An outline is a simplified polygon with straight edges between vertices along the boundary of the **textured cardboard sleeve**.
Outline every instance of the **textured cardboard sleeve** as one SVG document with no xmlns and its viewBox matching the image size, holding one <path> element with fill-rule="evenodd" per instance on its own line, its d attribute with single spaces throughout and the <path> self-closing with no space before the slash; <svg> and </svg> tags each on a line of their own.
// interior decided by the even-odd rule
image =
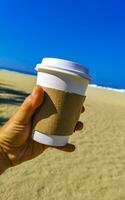
<svg viewBox="0 0 125 200">
<path fill-rule="evenodd" d="M 43 88 L 45 92 L 45 97 L 43 105 L 39 107 L 36 111 L 35 115 L 33 117 L 33 131 L 35 130 L 45 134 L 52 135 L 67 136 L 72 134 L 74 130 L 76 124 L 79 118 L 84 100 L 85 100 L 85 96 L 80 95 L 63 91 L 55 89 L 43 87 Z"/>
</svg>

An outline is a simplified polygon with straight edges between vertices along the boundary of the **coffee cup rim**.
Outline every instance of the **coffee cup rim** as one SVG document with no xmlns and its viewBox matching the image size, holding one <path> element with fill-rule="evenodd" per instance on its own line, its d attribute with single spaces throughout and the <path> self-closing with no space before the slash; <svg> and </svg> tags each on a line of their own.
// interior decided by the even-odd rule
<svg viewBox="0 0 125 200">
<path fill-rule="evenodd" d="M 42 63 L 38 64 L 37 63 L 35 70 L 41 72 L 39 71 L 45 70 L 54 71 L 67 74 L 71 75 L 75 75 L 80 76 L 89 80 L 90 82 L 91 80 L 91 75 L 90 77 L 89 72 L 87 68 L 78 63 L 67 60 L 55 58 L 43 58 Z"/>
</svg>

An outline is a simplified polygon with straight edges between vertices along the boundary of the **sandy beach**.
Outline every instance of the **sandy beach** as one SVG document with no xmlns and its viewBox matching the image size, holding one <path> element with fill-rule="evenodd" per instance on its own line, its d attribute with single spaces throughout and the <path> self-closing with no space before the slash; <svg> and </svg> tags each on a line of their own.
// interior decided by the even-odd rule
<svg viewBox="0 0 125 200">
<path fill-rule="evenodd" d="M 87 96 L 85 103 L 85 112 L 80 118 L 84 123 L 84 129 L 72 135 L 69 142 L 76 145 L 76 150 L 72 153 L 67 153 L 54 149 L 50 148 L 38 157 L 33 160 L 24 163 L 18 166 L 8 169 L 0 178 L 0 199 L 3 200 L 46 200 L 125 200 L 125 93 L 121 93 L 104 89 L 89 87 L 86 94 Z M 8 71 L 0 70 L 0 125 L 4 124 L 15 112 L 27 95 L 31 92 L 36 80 L 36 76 L 26 75 Z"/>
</svg>

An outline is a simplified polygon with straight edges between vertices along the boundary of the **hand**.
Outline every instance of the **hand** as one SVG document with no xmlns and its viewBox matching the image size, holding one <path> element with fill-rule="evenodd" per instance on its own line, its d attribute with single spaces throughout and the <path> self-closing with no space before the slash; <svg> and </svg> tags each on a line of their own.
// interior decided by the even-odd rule
<svg viewBox="0 0 125 200">
<path fill-rule="evenodd" d="M 43 89 L 39 86 L 35 86 L 35 87 L 31 95 L 28 96 L 15 114 L 0 130 L 0 146 L 8 158 L 11 163 L 12 166 L 16 165 L 25 161 L 33 158 L 37 156 L 42 153 L 45 149 L 49 147 L 49 146 L 42 144 L 38 143 L 31 138 L 31 131 L 32 133 L 31 126 L 31 122 L 32 116 L 37 108 L 43 103 L 44 97 L 44 93 Z M 52 147 L 54 148 L 62 150 L 67 152 L 71 152 L 75 150 L 75 146 L 72 144 L 67 143 L 69 144 L 63 147 Z M 77 131 L 82 129 L 83 128 L 83 124 L 82 122 L 78 122 L 75 127 L 74 132 L 75 130 Z M 81 112 L 84 112 L 84 107 L 83 107 Z"/>
</svg>

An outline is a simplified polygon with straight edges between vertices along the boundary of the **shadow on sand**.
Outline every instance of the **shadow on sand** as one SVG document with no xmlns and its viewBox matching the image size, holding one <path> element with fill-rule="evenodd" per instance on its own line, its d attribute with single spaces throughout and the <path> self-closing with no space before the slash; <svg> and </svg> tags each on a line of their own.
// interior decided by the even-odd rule
<svg viewBox="0 0 125 200">
<path fill-rule="evenodd" d="M 11 105 L 9 106 L 14 105 L 18 105 L 16 106 L 20 105 L 29 94 L 30 93 L 23 92 L 25 91 L 21 91 L 14 89 L 5 87 L 5 84 L 0 84 L 0 109 L 3 104 L 3 106 L 7 105 L 7 106 Z M 2 117 L 2 113 L 4 113 L 0 111 L 0 125 L 2 125 L 9 119 L 7 118 Z"/>
<path fill-rule="evenodd" d="M 4 123 L 8 121 L 9 118 L 0 117 L 0 126 L 4 125 Z"/>
</svg>

